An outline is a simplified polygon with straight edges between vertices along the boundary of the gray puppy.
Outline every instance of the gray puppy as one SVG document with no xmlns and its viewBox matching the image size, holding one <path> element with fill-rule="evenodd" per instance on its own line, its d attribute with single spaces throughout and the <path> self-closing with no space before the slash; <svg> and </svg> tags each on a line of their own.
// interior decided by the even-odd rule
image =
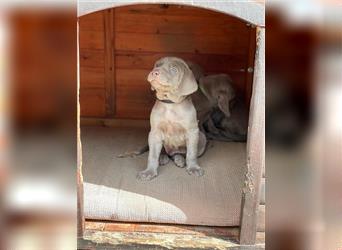
<svg viewBox="0 0 342 250">
<path fill-rule="evenodd" d="M 169 155 L 179 167 L 186 167 L 187 172 L 192 175 L 201 176 L 205 173 L 197 162 L 197 157 L 203 153 L 205 149 L 206 141 L 205 135 L 199 130 L 196 111 L 191 99 L 190 95 L 198 90 L 198 86 L 194 75 L 186 63 L 181 59 L 174 57 L 165 57 L 156 62 L 153 69 L 148 76 L 148 81 L 150 82 L 152 90 L 155 90 L 157 99 L 151 112 L 150 119 L 151 128 L 148 138 L 149 153 L 148 157 L 147 168 L 139 173 L 137 178 L 141 180 L 150 180 L 158 175 L 157 170 L 160 164 L 166 162 Z M 164 147 L 165 154 L 161 154 Z"/>
<path fill-rule="evenodd" d="M 199 119 L 199 124 L 201 131 L 203 131 L 208 139 L 224 141 L 246 141 L 247 133 L 248 113 L 243 101 L 237 96 L 233 86 L 232 78 L 225 74 L 214 74 L 216 75 L 203 76 L 199 77 L 198 83 L 199 87 L 198 91 L 192 95 L 194 104 L 197 111 L 197 115 Z M 192 69 L 199 75 L 203 74 L 198 65 L 192 63 Z"/>
</svg>

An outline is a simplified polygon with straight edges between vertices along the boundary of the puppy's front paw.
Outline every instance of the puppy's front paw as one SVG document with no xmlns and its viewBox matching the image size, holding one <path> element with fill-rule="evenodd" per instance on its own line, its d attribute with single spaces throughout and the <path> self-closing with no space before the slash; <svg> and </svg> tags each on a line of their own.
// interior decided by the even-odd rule
<svg viewBox="0 0 342 250">
<path fill-rule="evenodd" d="M 199 177 L 204 175 L 204 170 L 200 167 L 197 165 L 193 166 L 191 166 L 186 168 L 186 172 L 187 170 L 188 174 L 193 175 L 195 175 Z"/>
<path fill-rule="evenodd" d="M 137 179 L 143 181 L 147 181 L 151 180 L 155 177 L 157 176 L 157 171 L 152 169 L 146 169 L 146 170 L 139 172 L 137 176 Z"/>
</svg>

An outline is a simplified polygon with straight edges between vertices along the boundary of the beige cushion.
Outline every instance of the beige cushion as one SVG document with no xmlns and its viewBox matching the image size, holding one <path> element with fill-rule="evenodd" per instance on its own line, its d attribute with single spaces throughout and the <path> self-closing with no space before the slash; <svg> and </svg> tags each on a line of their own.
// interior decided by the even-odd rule
<svg viewBox="0 0 342 250">
<path fill-rule="evenodd" d="M 204 168 L 206 174 L 202 177 L 189 176 L 184 169 L 178 168 L 172 163 L 160 167 L 158 177 L 148 182 L 141 182 L 136 179 L 137 173 L 146 167 L 148 153 L 134 158 L 116 158 L 115 156 L 128 150 L 135 150 L 146 143 L 148 130 L 139 128 L 82 127 L 81 131 L 83 150 L 83 173 L 85 182 L 84 187 L 84 210 L 86 218 L 125 221 L 171 223 L 222 226 L 235 226 L 239 225 L 240 216 L 241 198 L 245 165 L 245 143 L 235 143 L 215 142 L 199 160 L 199 164 Z"/>
</svg>

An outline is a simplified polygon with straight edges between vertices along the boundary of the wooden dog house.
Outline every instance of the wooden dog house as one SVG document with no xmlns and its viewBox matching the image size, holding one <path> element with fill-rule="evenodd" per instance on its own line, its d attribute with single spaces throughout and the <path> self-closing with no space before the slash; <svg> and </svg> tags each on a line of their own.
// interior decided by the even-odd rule
<svg viewBox="0 0 342 250">
<path fill-rule="evenodd" d="M 264 51 L 263 4 L 252 2 L 231 3 L 223 2 L 211 4 L 193 0 L 193 6 L 166 4 L 141 4 L 117 6 L 114 2 L 79 2 L 79 72 L 78 167 L 78 190 L 79 236 L 84 232 L 84 216 L 91 219 L 164 223 L 177 223 L 198 225 L 239 227 L 240 244 L 254 244 L 257 230 L 257 211 L 259 206 L 260 186 L 264 164 Z M 235 87 L 250 106 L 249 130 L 247 144 L 235 143 L 223 143 L 215 145 L 207 158 L 200 161 L 207 173 L 207 177 L 198 179 L 187 175 L 185 171 L 172 174 L 176 170 L 163 169 L 155 181 L 148 183 L 135 183 L 136 170 L 142 170 L 147 161 L 144 157 L 132 159 L 115 159 L 115 155 L 127 150 L 133 150 L 143 145 L 147 138 L 149 115 L 154 101 L 154 97 L 146 80 L 147 74 L 152 68 L 155 61 L 164 56 L 175 56 L 198 63 L 207 74 L 218 73 L 227 73 L 232 77 Z M 146 218 L 134 213 L 140 213 L 135 202 L 145 202 L 150 198 L 148 209 L 145 204 L 142 213 L 149 213 Z M 116 202 L 100 203 L 111 198 L 124 200 L 120 203 L 124 208 L 113 210 L 110 206 L 119 206 Z M 200 195 L 194 195 L 194 190 L 209 187 Z M 196 205 L 200 211 L 192 218 Z M 211 218 L 209 212 L 214 209 L 214 213 Z M 212 200 L 217 192 L 221 195 Z M 166 214 L 157 209 L 167 210 Z M 180 187 L 180 192 L 172 193 Z M 185 195 L 184 190 L 190 190 Z M 130 205 L 135 211 L 130 211 Z M 169 215 L 175 211 L 175 215 Z"/>
</svg>

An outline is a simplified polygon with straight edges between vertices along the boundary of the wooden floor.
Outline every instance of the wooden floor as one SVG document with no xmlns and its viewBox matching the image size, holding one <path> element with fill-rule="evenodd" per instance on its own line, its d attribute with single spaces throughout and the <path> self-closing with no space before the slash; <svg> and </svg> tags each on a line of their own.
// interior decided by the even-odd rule
<svg viewBox="0 0 342 250">
<path fill-rule="evenodd" d="M 82 250 L 89 249 L 264 249 L 265 233 L 257 233 L 257 245 L 248 247 L 238 245 L 239 227 L 215 227 L 193 226 L 135 223 L 105 222 L 103 221 L 86 221 L 86 230 L 83 238 L 78 241 L 78 249 Z"/>
</svg>

